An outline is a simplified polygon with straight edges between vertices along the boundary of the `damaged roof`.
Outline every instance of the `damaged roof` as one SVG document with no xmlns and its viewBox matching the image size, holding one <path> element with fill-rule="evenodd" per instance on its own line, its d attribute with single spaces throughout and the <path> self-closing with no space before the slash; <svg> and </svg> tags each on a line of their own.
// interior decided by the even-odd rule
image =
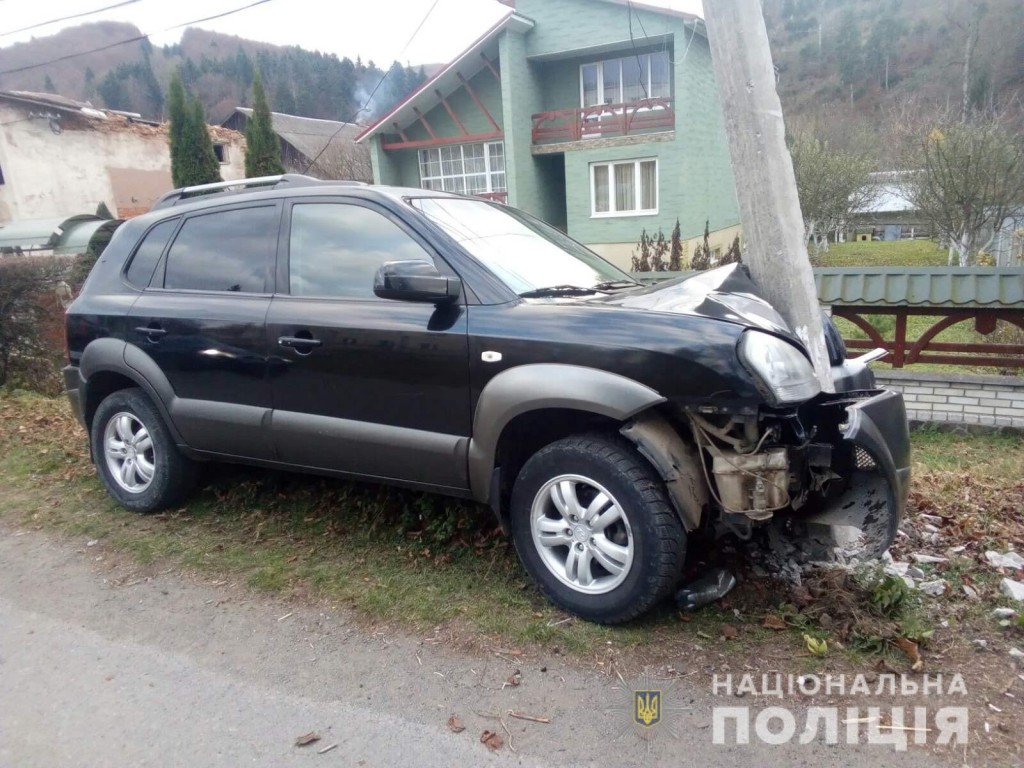
<svg viewBox="0 0 1024 768">
<path fill-rule="evenodd" d="M 308 158 L 316 157 L 323 152 L 326 147 L 332 144 L 352 143 L 361 130 L 358 124 L 297 116 L 283 113 L 271 112 L 272 128 L 278 136 Z M 236 112 L 251 118 L 253 109 L 236 106 Z"/>
</svg>

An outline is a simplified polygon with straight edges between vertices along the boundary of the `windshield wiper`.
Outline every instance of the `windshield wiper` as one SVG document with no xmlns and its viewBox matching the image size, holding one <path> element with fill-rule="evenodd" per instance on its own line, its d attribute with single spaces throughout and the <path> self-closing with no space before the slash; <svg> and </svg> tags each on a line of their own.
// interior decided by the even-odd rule
<svg viewBox="0 0 1024 768">
<path fill-rule="evenodd" d="M 588 288 L 579 286 L 569 285 L 557 285 L 555 286 L 543 287 L 523 292 L 518 295 L 523 298 L 539 298 L 555 296 L 580 296 L 606 292 L 598 286 Z"/>
<path fill-rule="evenodd" d="M 603 291 L 623 289 L 628 288 L 639 287 L 641 283 L 634 281 L 616 280 L 618 281 L 607 281 L 599 283 L 592 287 L 595 289 Z"/>
</svg>

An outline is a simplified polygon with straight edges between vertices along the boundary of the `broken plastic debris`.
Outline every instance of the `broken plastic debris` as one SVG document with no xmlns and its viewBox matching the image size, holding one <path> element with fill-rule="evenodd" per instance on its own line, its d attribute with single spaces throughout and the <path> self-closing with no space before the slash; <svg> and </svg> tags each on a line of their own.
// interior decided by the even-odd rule
<svg viewBox="0 0 1024 768">
<path fill-rule="evenodd" d="M 723 568 L 715 568 L 699 579 L 695 580 L 678 591 L 676 595 L 676 601 L 679 608 L 690 611 L 724 597 L 737 583 L 735 576 Z"/>
</svg>

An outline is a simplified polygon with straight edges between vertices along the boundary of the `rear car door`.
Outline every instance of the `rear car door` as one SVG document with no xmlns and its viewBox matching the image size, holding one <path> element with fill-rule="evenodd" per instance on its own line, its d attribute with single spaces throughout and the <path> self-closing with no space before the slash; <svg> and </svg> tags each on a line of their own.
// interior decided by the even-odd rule
<svg viewBox="0 0 1024 768">
<path fill-rule="evenodd" d="M 173 233 L 161 232 L 170 238 L 144 291 L 129 314 L 127 363 L 145 366 L 147 357 L 166 376 L 174 396 L 168 405 L 172 421 L 186 442 L 197 450 L 247 458 L 273 459 L 273 447 L 264 426 L 270 410 L 265 323 L 274 285 L 274 270 L 281 215 L 281 203 L 272 201 L 199 211 L 176 219 Z M 151 259 L 153 255 L 140 248 L 131 263 L 143 256 Z M 166 221 L 153 228 L 152 233 L 170 223 Z"/>
<path fill-rule="evenodd" d="M 431 304 L 383 300 L 372 293 L 376 269 L 385 261 L 418 259 L 432 262 L 442 273 L 455 274 L 401 218 L 375 202 L 353 198 L 319 198 L 288 203 L 281 238 L 288 251 L 279 261 L 278 286 L 267 319 L 267 346 L 271 349 L 270 378 L 273 403 L 272 434 L 280 459 L 296 465 L 446 488 L 468 489 L 466 455 L 470 434 L 467 317 L 463 303 L 439 308 Z"/>
</svg>

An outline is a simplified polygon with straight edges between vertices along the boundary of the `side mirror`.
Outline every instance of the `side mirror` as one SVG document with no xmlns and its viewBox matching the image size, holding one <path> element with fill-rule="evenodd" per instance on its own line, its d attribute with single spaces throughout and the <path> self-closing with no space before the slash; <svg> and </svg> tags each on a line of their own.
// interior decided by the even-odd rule
<svg viewBox="0 0 1024 768">
<path fill-rule="evenodd" d="M 374 294 L 380 298 L 414 302 L 426 302 L 440 304 L 455 302 L 461 295 L 462 288 L 461 279 L 441 275 L 432 263 L 421 260 L 385 262 L 377 271 L 374 280 Z"/>
</svg>

